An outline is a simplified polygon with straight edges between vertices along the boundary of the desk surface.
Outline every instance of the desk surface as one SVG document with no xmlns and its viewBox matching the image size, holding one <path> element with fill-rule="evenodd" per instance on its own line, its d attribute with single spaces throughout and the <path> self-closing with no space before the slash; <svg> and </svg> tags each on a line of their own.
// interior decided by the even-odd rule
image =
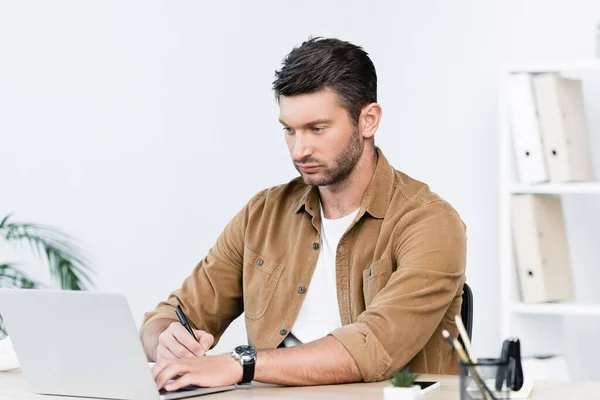
<svg viewBox="0 0 600 400">
<path fill-rule="evenodd" d="M 259 384 L 255 387 L 248 389 L 243 389 L 197 397 L 198 399 L 225 400 L 251 399 L 255 400 L 283 398 L 288 399 L 308 399 L 314 400 L 325 399 L 342 399 L 355 400 L 383 399 L 383 388 L 390 383 L 386 382 L 304 387 L 263 387 Z M 561 400 L 600 399 L 600 382 L 562 382 L 536 381 L 530 399 Z M 74 400 L 78 399 L 89 400 L 75 397 L 49 396 L 36 395 L 28 392 L 25 379 L 22 373 L 18 371 L 11 372 L 0 372 L 0 400 L 14 399 L 19 400 L 50 399 L 54 400 L 65 399 Z M 458 377 L 450 376 L 422 375 L 421 380 L 439 380 L 442 388 L 422 396 L 424 400 L 459 400 Z"/>
</svg>

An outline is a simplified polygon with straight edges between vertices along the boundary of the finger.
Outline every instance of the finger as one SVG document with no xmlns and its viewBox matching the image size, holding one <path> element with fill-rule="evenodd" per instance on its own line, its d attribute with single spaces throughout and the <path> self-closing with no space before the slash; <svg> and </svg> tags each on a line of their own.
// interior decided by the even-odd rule
<svg viewBox="0 0 600 400">
<path fill-rule="evenodd" d="M 164 358 L 170 359 L 177 358 L 179 358 L 174 354 L 166 347 L 161 344 L 158 345 L 156 354 L 157 358 L 157 361 Z"/>
<path fill-rule="evenodd" d="M 175 337 L 174 337 L 172 332 L 174 323 L 172 323 L 168 328 L 159 335 L 159 339 L 157 349 L 157 360 L 158 358 L 158 351 L 161 347 L 167 350 L 163 350 L 162 353 L 165 357 L 170 358 L 166 351 L 169 351 L 176 358 L 181 358 L 185 353 L 186 349 L 180 348 L 181 346 Z"/>
<path fill-rule="evenodd" d="M 190 350 L 187 346 L 193 347 L 193 343 L 196 343 L 196 349 L 201 347 L 181 325 L 179 323 L 181 330 L 182 328 L 187 335 L 187 338 L 179 332 L 177 332 L 179 328 L 173 327 L 162 333 L 166 334 L 161 339 L 163 345 L 173 353 L 175 357 L 180 358 L 190 358 L 196 356 L 194 352 Z"/>
<path fill-rule="evenodd" d="M 206 349 L 204 345 L 196 340 L 180 323 L 179 326 L 173 326 L 172 333 L 176 340 L 190 353 L 194 356 L 203 356 L 206 351 Z M 197 331 L 203 333 L 202 337 L 196 335 L 201 339 L 208 334 L 203 331 Z M 187 354 L 185 352 L 184 358 Z"/>
<path fill-rule="evenodd" d="M 178 376 L 185 374 L 187 371 L 187 367 L 182 361 L 176 360 L 160 371 L 155 379 L 157 388 L 159 390 L 165 385 L 166 385 L 169 380 L 173 379 Z"/>
<path fill-rule="evenodd" d="M 205 353 L 210 350 L 210 349 L 214 342 L 214 336 L 211 334 L 205 331 L 201 330 L 194 330 L 194 332 L 199 342 L 203 348 Z"/>
<path fill-rule="evenodd" d="M 150 372 L 152 372 L 152 380 L 153 378 L 156 382 L 156 378 L 160 372 L 161 371 L 163 370 L 168 363 L 168 361 L 162 360 L 157 360 L 152 367 L 151 369 L 150 367 Z"/>
<path fill-rule="evenodd" d="M 153 377 L 153 378 L 156 382 L 156 380 L 159 374 L 163 370 L 172 363 L 175 359 L 167 359 L 163 360 L 159 360 L 152 366 L 151 370 Z"/>
<path fill-rule="evenodd" d="M 187 373 L 175 380 L 165 385 L 165 389 L 169 391 L 175 391 L 187 386 L 194 384 L 199 386 L 197 382 L 196 384 L 193 379 L 194 375 L 190 373 Z"/>
</svg>

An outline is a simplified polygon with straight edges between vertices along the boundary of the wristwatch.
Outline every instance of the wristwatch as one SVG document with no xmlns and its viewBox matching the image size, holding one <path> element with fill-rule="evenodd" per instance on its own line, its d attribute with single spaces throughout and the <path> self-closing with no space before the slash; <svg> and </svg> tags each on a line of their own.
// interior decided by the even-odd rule
<svg viewBox="0 0 600 400">
<path fill-rule="evenodd" d="M 257 352 L 255 348 L 251 346 L 247 345 L 240 345 L 235 348 L 232 353 L 232 356 L 239 361 L 243 368 L 243 375 L 242 379 L 238 384 L 250 384 L 254 377 L 255 367 L 257 356 Z"/>
</svg>

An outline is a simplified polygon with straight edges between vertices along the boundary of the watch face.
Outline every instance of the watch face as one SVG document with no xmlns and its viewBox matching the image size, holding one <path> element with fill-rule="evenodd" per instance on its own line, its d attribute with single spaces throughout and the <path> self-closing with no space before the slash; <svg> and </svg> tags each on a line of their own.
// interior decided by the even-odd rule
<svg viewBox="0 0 600 400">
<path fill-rule="evenodd" d="M 234 351 L 238 356 L 244 359 L 252 359 L 256 357 L 256 350 L 254 347 L 247 345 L 243 345 L 236 347 Z"/>
</svg>

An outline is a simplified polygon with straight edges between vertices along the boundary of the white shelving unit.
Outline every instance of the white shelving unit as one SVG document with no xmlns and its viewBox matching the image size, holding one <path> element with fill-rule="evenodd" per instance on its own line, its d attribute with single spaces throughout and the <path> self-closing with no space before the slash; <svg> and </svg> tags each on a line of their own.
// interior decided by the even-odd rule
<svg viewBox="0 0 600 400">
<path fill-rule="evenodd" d="M 510 185 L 510 190 L 511 194 L 553 194 L 557 195 L 568 194 L 600 194 L 600 183 L 594 182 L 576 183 L 554 184 L 524 185 L 518 184 Z"/>
<path fill-rule="evenodd" d="M 548 347 L 552 347 L 560 338 L 560 327 L 556 329 L 556 337 L 547 339 L 548 331 L 561 322 L 561 318 L 569 316 L 582 316 L 600 319 L 600 304 L 592 304 L 575 301 L 570 303 L 525 304 L 520 302 L 518 283 L 514 264 L 511 222 L 510 198 L 514 194 L 584 195 L 600 195 L 600 182 L 527 185 L 516 183 L 513 176 L 514 166 L 514 151 L 512 145 L 507 102 L 508 77 L 514 73 L 559 73 L 570 74 L 598 72 L 600 78 L 600 60 L 575 60 L 571 61 L 542 62 L 506 66 L 500 71 L 499 82 L 500 134 L 499 146 L 500 166 L 499 232 L 500 294 L 501 334 L 503 339 L 510 336 L 519 336 L 525 332 Z M 533 326 L 540 321 L 544 326 L 543 330 L 538 326 Z M 524 345 L 523 352 L 528 354 L 528 348 Z M 600 162 L 596 156 L 595 163 Z M 595 133 L 590 131 L 590 136 Z"/>
<path fill-rule="evenodd" d="M 590 59 L 592 60 L 560 60 L 541 62 L 533 62 L 529 63 L 508 65 L 503 68 L 504 73 L 517 73 L 521 72 L 534 73 L 566 72 L 598 71 L 600 71 L 600 60 Z"/>
<path fill-rule="evenodd" d="M 512 308 L 512 312 L 518 314 L 556 315 L 566 315 L 589 316 L 600 316 L 600 305 L 588 304 L 566 303 L 534 304 L 513 303 Z"/>
</svg>

